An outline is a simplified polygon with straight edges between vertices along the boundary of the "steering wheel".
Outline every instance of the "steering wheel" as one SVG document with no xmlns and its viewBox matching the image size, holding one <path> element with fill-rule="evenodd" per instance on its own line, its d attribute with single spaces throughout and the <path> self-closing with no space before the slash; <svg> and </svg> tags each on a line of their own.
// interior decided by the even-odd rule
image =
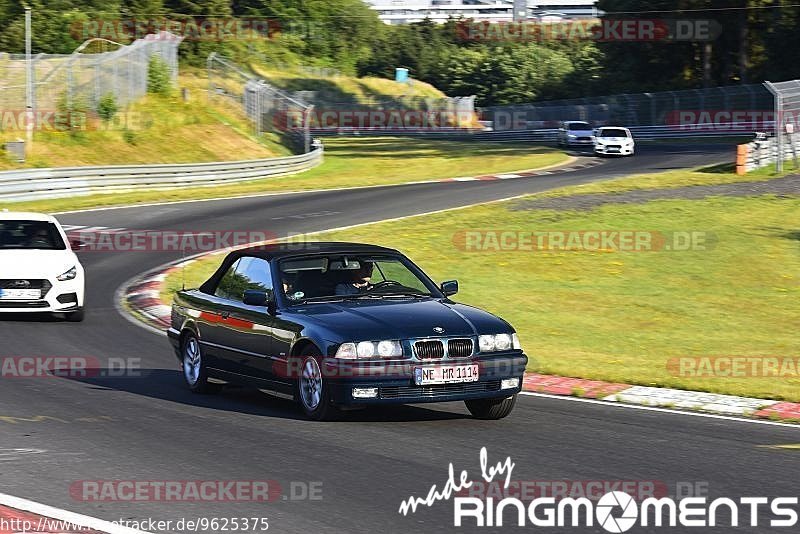
<svg viewBox="0 0 800 534">
<path fill-rule="evenodd" d="M 379 288 L 394 286 L 403 286 L 399 282 L 391 280 L 385 280 L 373 285 L 371 285 L 368 289 L 368 291 L 372 291 Z"/>
</svg>

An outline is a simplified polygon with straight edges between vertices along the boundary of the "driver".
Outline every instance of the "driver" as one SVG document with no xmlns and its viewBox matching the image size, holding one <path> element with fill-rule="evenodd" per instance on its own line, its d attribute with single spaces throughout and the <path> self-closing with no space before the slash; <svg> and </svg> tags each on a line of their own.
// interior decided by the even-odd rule
<svg viewBox="0 0 800 534">
<path fill-rule="evenodd" d="M 50 236 L 46 228 L 39 228 L 32 232 L 28 240 L 27 246 L 31 248 L 48 248 L 52 246 Z"/>
<path fill-rule="evenodd" d="M 374 267 L 373 262 L 366 261 L 362 261 L 360 268 L 352 271 L 352 277 L 350 281 L 338 284 L 335 288 L 335 295 L 352 295 L 361 293 L 369 289 L 371 285 L 370 281 L 373 273 Z"/>
</svg>

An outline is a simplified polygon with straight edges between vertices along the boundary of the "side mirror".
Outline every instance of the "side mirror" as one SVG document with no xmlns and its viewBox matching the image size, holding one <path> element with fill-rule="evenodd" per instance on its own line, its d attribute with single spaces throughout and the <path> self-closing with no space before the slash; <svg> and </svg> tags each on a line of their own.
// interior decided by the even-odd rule
<svg viewBox="0 0 800 534">
<path fill-rule="evenodd" d="M 74 239 L 69 242 L 70 248 L 74 251 L 80 250 L 84 248 L 87 244 L 85 242 L 79 239 Z"/>
<path fill-rule="evenodd" d="M 247 305 L 256 306 L 268 306 L 272 301 L 272 290 L 265 291 L 263 290 L 244 290 L 243 303 Z"/>
<path fill-rule="evenodd" d="M 441 284 L 440 289 L 443 294 L 448 297 L 457 294 L 459 290 L 458 280 L 452 280 L 450 281 L 446 281 Z"/>
</svg>

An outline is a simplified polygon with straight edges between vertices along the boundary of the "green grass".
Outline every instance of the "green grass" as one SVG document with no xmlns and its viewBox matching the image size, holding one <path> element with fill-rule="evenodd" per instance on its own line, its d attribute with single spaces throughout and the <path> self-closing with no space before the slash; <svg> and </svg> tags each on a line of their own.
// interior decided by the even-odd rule
<svg viewBox="0 0 800 534">
<path fill-rule="evenodd" d="M 343 138 L 327 139 L 325 161 L 321 166 L 301 174 L 213 187 L 93 195 L 75 198 L 42 200 L 1 204 L 9 209 L 54 212 L 116 205 L 239 196 L 271 192 L 308 190 L 341 187 L 396 184 L 414 181 L 476 175 L 546 167 L 568 161 L 568 156 L 556 149 L 501 143 L 475 143 L 448 141 L 433 141 L 404 138 L 371 138 Z"/>
<path fill-rule="evenodd" d="M 19 164 L 0 151 L 0 170 L 35 167 L 54 167 L 96 165 L 163 163 L 180 163 L 267 158 L 290 154 L 288 150 L 271 137 L 255 138 L 252 127 L 239 109 L 220 97 L 207 103 L 203 79 L 196 75 L 186 74 L 179 79 L 180 85 L 189 89 L 189 99 L 185 103 L 177 90 L 170 96 L 149 95 L 120 110 L 114 119 L 106 124 L 98 119 L 89 119 L 85 128 L 73 135 L 66 131 L 37 131 L 25 163 Z M 10 129 L 0 132 L 0 142 L 26 137 L 24 131 Z"/>
<path fill-rule="evenodd" d="M 675 376 L 667 369 L 670 358 L 714 356 L 765 356 L 800 357 L 800 342 L 796 330 L 800 309 L 800 198 L 754 197 L 719 197 L 702 200 L 666 200 L 637 205 L 607 205 L 589 212 L 514 211 L 515 202 L 497 203 L 313 236 L 321 240 L 346 240 L 376 243 L 401 249 L 438 281 L 459 278 L 462 289 L 457 300 L 483 307 L 509 320 L 517 329 L 531 361 L 529 370 L 547 373 L 629 383 L 800 401 L 800 378 L 696 378 Z M 458 233 L 471 229 L 520 231 L 591 230 L 696 231 L 713 233 L 717 238 L 710 250 L 643 252 L 584 252 L 466 251 L 459 247 Z M 216 257 L 193 264 L 185 273 L 189 287 L 203 281 L 220 260 Z M 174 275 L 168 282 L 168 290 L 180 286 Z"/>
</svg>

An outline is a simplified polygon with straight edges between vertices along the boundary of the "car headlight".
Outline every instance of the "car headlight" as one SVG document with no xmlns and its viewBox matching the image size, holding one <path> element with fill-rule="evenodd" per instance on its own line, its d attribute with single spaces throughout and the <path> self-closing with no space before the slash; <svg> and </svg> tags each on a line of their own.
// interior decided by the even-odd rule
<svg viewBox="0 0 800 534">
<path fill-rule="evenodd" d="M 77 270 L 76 266 L 74 266 L 62 274 L 55 278 L 59 281 L 66 281 L 75 279 L 77 275 Z"/>
<path fill-rule="evenodd" d="M 568 134 L 568 136 L 567 137 L 571 139 L 576 139 L 577 137 L 577 135 L 573 134 Z"/>
<path fill-rule="evenodd" d="M 400 357 L 403 353 L 400 341 L 394 340 L 382 340 L 377 342 L 367 341 L 356 343 L 349 342 L 341 344 L 334 357 L 341 359 L 367 359 L 377 357 L 383 358 Z"/>
<path fill-rule="evenodd" d="M 479 335 L 479 350 L 484 353 L 489 352 L 506 351 L 514 349 L 519 350 L 519 342 L 515 334 L 511 334 L 503 333 L 504 334 L 488 335 Z"/>
</svg>

